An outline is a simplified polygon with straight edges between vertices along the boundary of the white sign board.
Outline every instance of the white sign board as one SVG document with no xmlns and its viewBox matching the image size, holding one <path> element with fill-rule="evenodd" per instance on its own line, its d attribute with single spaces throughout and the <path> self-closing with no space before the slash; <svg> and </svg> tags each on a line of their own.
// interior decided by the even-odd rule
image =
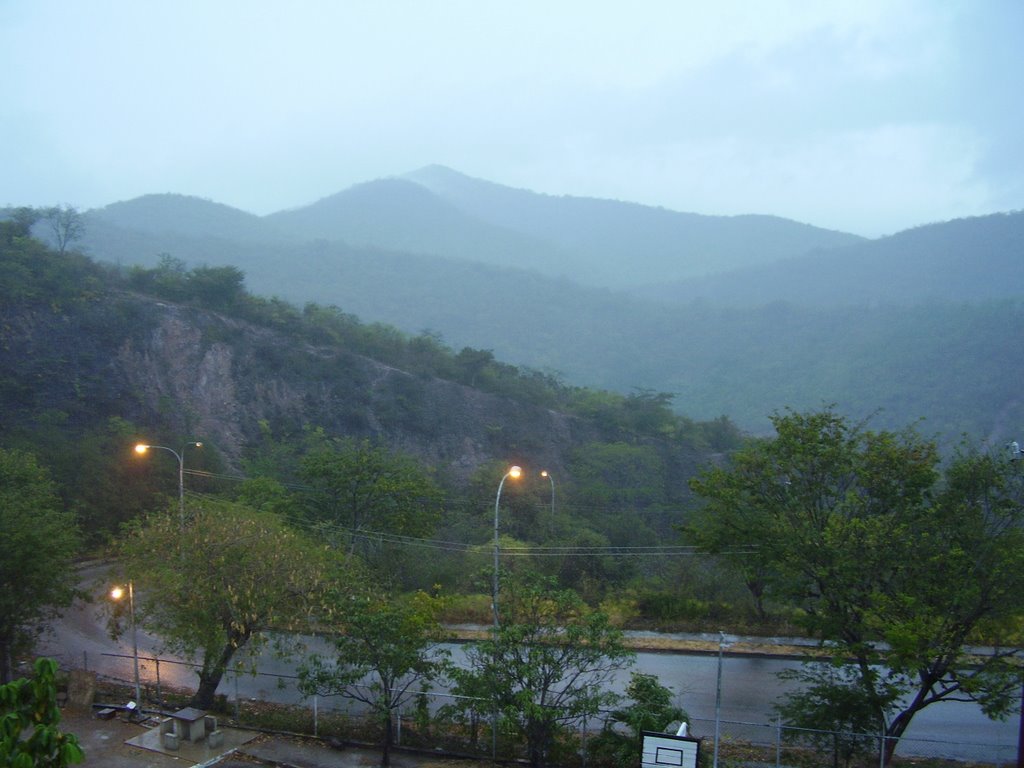
<svg viewBox="0 0 1024 768">
<path fill-rule="evenodd" d="M 699 740 L 689 737 L 683 737 L 662 733 L 644 732 L 642 742 L 641 768 L 697 768 L 699 752 Z"/>
</svg>

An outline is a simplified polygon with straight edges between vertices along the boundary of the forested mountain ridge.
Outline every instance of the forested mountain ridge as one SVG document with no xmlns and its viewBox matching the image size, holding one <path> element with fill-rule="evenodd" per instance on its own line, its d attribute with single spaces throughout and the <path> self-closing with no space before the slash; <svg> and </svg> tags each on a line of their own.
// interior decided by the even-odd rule
<svg viewBox="0 0 1024 768">
<path fill-rule="evenodd" d="M 154 195 L 146 204 L 165 203 L 168 211 L 128 217 L 132 204 L 119 205 L 117 224 L 102 210 L 88 213 L 82 246 L 98 259 L 124 265 L 153 265 L 165 253 L 187 264 L 233 265 L 245 271 L 247 285 L 256 293 L 337 306 L 365 321 L 388 323 L 415 335 L 427 330 L 452 346 L 492 350 L 499 359 L 551 373 L 573 384 L 627 393 L 640 390 L 672 393 L 678 412 L 703 421 L 725 414 L 746 430 L 765 432 L 770 414 L 786 407 L 809 408 L 829 401 L 856 418 L 875 416 L 877 426 L 898 427 L 919 419 L 948 445 L 965 433 L 975 440 L 996 442 L 1016 437 L 1024 412 L 1018 384 L 1024 377 L 1019 341 L 1022 335 L 1020 213 L 931 224 L 875 241 L 858 240 L 732 273 L 719 294 L 702 292 L 710 277 L 688 297 L 667 272 L 659 281 L 657 301 L 620 290 L 598 289 L 549 274 L 574 252 L 563 246 L 552 256 L 550 239 L 537 244 L 547 226 L 565 240 L 594 238 L 589 229 L 554 213 L 576 207 L 608 211 L 608 221 L 627 219 L 626 209 L 643 218 L 665 216 L 672 221 L 704 218 L 606 201 L 555 198 L 501 187 L 436 168 L 413 173 L 420 181 L 392 179 L 355 188 L 287 216 L 258 218 L 200 201 Z M 328 235 L 332 220 L 373 228 L 359 217 L 390 222 L 394 242 L 416 233 L 413 252 L 328 239 L 302 240 L 305 215 Z M 641 231 L 634 242 L 636 255 L 619 265 L 644 274 L 644 242 Z M 440 254 L 442 237 L 429 231 L 435 222 L 465 250 Z M 466 214 L 468 190 L 480 198 L 479 210 L 492 212 L 490 222 Z M 772 252 L 770 237 L 747 243 L 749 253 Z M 481 260 L 504 244 L 510 249 L 492 265 Z M 752 292 L 735 302 L 727 297 L 732 284 Z M 608 239 L 627 242 L 635 232 L 625 228 Z M 551 258 L 547 274 L 526 265 Z M 260 239 L 254 235 L 266 224 L 274 236 Z M 422 187 L 428 180 L 439 190 L 432 198 Z M 467 221 L 473 222 L 460 239 L 454 230 Z M 520 224 L 513 240 L 504 224 Z"/>
<path fill-rule="evenodd" d="M 556 274 L 569 269 L 568 255 L 551 242 L 482 220 L 457 208 L 425 188 L 403 179 L 382 179 L 360 184 L 307 206 L 269 215 L 265 220 L 273 227 L 290 234 L 296 243 L 320 240 L 346 243 L 361 248 L 374 248 L 416 254 L 428 254 L 499 266 L 516 266 Z"/>
<path fill-rule="evenodd" d="M 653 299 L 678 302 L 701 300 L 732 306 L 755 306 L 781 300 L 811 306 L 903 304 L 940 300 L 955 301 L 987 301 L 1024 296 L 1024 211 L 961 219 L 917 227 L 892 236 L 718 274 L 650 286 L 639 293 Z"/>
<path fill-rule="evenodd" d="M 410 173 L 405 176 L 463 211 L 479 219 L 556 245 L 567 255 L 563 263 L 570 268 L 557 273 L 583 285 L 621 290 L 651 282 L 662 282 L 772 262 L 818 249 L 825 250 L 862 241 L 860 237 L 773 216 L 759 215 L 718 216 L 689 213 L 607 199 L 544 195 L 473 178 L 436 164 Z"/>
<path fill-rule="evenodd" d="M 478 472 L 515 463 L 567 479 L 572 463 L 588 460 L 588 446 L 623 444 L 617 455 L 637 451 L 659 467 L 646 494 L 677 504 L 688 494 L 684 480 L 715 450 L 734 444 L 736 432 L 726 423 L 703 426 L 674 417 L 663 398 L 644 395 L 629 398 L 588 390 L 571 389 L 540 374 L 501 364 L 487 351 L 464 349 L 456 354 L 429 336 L 405 337 L 392 327 L 365 325 L 337 310 L 310 304 L 302 309 L 247 293 L 237 268 L 202 267 L 190 271 L 170 261 L 155 269 L 115 270 L 72 252 L 57 254 L 0 220 L 0 298 L 0 446 L 33 451 L 48 466 L 89 528 L 106 531 L 152 503 L 155 492 L 129 451 L 136 440 L 178 447 L 184 441 L 201 440 L 206 446 L 189 454 L 190 466 L 234 475 L 267 473 L 282 482 L 294 481 L 295 461 L 312 434 L 370 440 L 422 461 L 444 487 L 460 495 Z"/>
<path fill-rule="evenodd" d="M 213 201 L 177 194 L 148 194 L 137 198 L 107 205 L 90 218 L 90 227 L 99 227 L 105 224 L 124 230 L 156 234 L 162 233 L 195 238 L 210 238 L 248 242 L 286 240 L 288 236 L 278 231 L 264 218 Z"/>
<path fill-rule="evenodd" d="M 283 237 L 296 244 L 325 239 L 351 246 L 457 258 L 492 266 L 526 268 L 552 278 L 564 277 L 582 285 L 618 289 L 655 281 L 674 280 L 799 255 L 813 249 L 826 249 L 858 242 L 862 238 L 770 216 L 706 216 L 616 201 L 565 196 L 555 197 L 507 187 L 472 178 L 436 165 L 406 175 L 366 182 L 304 206 L 257 217 L 213 202 L 177 195 L 148 195 L 90 212 L 90 219 L 127 230 L 244 241 L 274 241 Z"/>
</svg>

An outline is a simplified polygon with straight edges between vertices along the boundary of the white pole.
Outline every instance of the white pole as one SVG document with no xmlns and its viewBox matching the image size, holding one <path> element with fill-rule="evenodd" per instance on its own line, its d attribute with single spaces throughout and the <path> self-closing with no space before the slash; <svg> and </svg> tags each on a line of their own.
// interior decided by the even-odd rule
<svg viewBox="0 0 1024 768">
<path fill-rule="evenodd" d="M 713 758 L 713 768 L 718 768 L 720 729 L 721 694 L 722 682 L 723 651 L 724 647 L 724 632 L 720 632 L 719 650 L 718 657 L 716 694 L 715 717 L 715 728 Z"/>
<path fill-rule="evenodd" d="M 133 649 L 134 677 L 135 695 L 136 711 L 141 712 L 142 703 L 140 685 L 139 664 L 137 634 L 134 603 L 134 598 L 133 581 L 129 579 L 129 605 L 131 625 Z"/>
</svg>

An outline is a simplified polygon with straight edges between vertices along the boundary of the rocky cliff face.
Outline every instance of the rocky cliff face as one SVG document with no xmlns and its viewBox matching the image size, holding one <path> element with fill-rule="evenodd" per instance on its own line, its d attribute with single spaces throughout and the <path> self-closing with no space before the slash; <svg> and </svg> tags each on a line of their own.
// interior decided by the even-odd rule
<svg viewBox="0 0 1024 768">
<path fill-rule="evenodd" d="M 121 416 L 143 426 L 164 425 L 170 431 L 214 444 L 230 466 L 237 468 L 247 442 L 256 438 L 263 422 L 278 432 L 294 433 L 305 425 L 320 427 L 333 436 L 372 437 L 450 471 L 455 478 L 464 478 L 487 460 L 498 459 L 561 470 L 569 448 L 599 437 L 593 426 L 572 417 L 506 400 L 448 381 L 418 377 L 338 348 L 296 347 L 291 340 L 272 331 L 211 313 L 161 302 L 133 299 L 135 311 L 142 319 L 119 338 L 107 333 L 113 343 L 103 376 L 116 379 Z M 54 334 L 42 333 L 39 341 Z"/>
<path fill-rule="evenodd" d="M 33 451 L 50 468 L 68 506 L 78 511 L 95 544 L 116 532 L 118 526 L 156 505 L 167 487 L 156 481 L 151 466 L 130 460 L 130 446 L 138 439 L 177 448 L 182 442 L 200 440 L 214 450 L 203 452 L 202 468 L 241 476 L 249 471 L 248 458 L 260 462 L 292 459 L 308 428 L 318 428 L 330 437 L 370 438 L 421 459 L 445 486 L 457 492 L 485 463 L 518 464 L 532 473 L 546 468 L 559 478 L 573 478 L 587 449 L 614 463 L 615 445 L 608 455 L 590 444 L 628 440 L 655 449 L 663 464 L 643 479 L 679 505 L 687 494 L 686 481 L 710 456 L 680 441 L 624 435 L 612 419 L 606 425 L 491 394 L 451 381 L 413 374 L 356 353 L 342 344 L 316 346 L 294 336 L 230 316 L 116 290 L 76 294 L 68 298 L 0 305 L 0 445 Z M 607 483 L 631 487 L 637 483 L 630 466 L 621 466 Z"/>
</svg>

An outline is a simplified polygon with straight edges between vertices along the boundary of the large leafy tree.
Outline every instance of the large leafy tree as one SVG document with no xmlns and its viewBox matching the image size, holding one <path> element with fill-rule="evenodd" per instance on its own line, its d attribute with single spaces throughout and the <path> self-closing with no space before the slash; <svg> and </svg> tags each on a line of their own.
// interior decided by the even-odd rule
<svg viewBox="0 0 1024 768">
<path fill-rule="evenodd" d="M 426 471 L 411 456 L 390 451 L 384 446 L 374 441 L 353 439 L 325 440 L 303 457 L 300 469 L 301 477 L 312 487 L 306 496 L 313 518 L 345 529 L 351 537 L 351 549 L 367 556 L 371 554 L 369 547 L 358 545 L 368 533 L 423 536 L 433 532 L 439 518 L 442 505 L 442 493 Z"/>
<path fill-rule="evenodd" d="M 63 508 L 47 471 L 38 464 L 34 456 L 25 452 L 0 450 L 0 529 L 3 533 L 3 552 L 0 556 L 0 683 L 10 682 L 13 672 L 13 657 L 17 651 L 27 649 L 46 622 L 75 598 L 77 581 L 72 559 L 78 554 L 79 536 L 75 516 Z"/>
<path fill-rule="evenodd" d="M 526 739 L 531 767 L 540 768 L 545 765 L 556 737 L 566 726 L 594 716 L 618 698 L 607 686 L 617 672 L 633 664 L 635 654 L 623 645 L 621 632 L 610 625 L 606 614 L 590 610 L 573 590 L 558 590 L 552 580 L 527 572 L 502 589 L 502 622 L 489 638 L 469 646 L 467 653 L 468 668 L 453 670 L 454 692 L 469 698 L 478 715 L 487 711 L 499 712 L 504 727 Z"/>
<path fill-rule="evenodd" d="M 730 466 L 708 469 L 692 481 L 692 487 L 707 500 L 704 520 L 715 520 L 719 530 L 705 539 L 725 544 L 724 531 L 732 531 L 738 544 L 757 544 L 757 561 L 767 594 L 801 608 L 808 629 L 833 648 L 837 658 L 853 660 L 856 687 L 875 716 L 875 728 L 884 728 L 890 755 L 917 711 L 944 700 L 976 700 L 993 717 L 1008 713 L 1020 677 L 1012 662 L 1015 625 L 1024 608 L 1024 534 L 1019 479 L 1005 459 L 969 452 L 957 457 L 941 476 L 936 446 L 911 430 L 875 433 L 827 408 L 817 412 L 776 414 L 774 439 L 756 441 L 734 454 Z M 994 654 L 976 657 L 969 650 L 973 642 L 985 642 L 998 648 Z"/>
<path fill-rule="evenodd" d="M 333 661 L 314 654 L 300 666 L 300 690 L 306 693 L 347 698 L 366 704 L 383 725 L 382 766 L 390 765 L 390 751 L 393 743 L 395 714 L 443 671 L 447 653 L 438 646 L 443 636 L 437 618 L 439 601 L 421 592 L 404 598 L 392 598 L 386 595 L 366 595 L 348 599 L 343 620 L 332 639 L 336 652 Z"/>
<path fill-rule="evenodd" d="M 118 550 L 127 577 L 133 579 L 139 596 L 138 621 L 162 638 L 171 651 L 199 660 L 199 684 L 192 703 L 199 708 L 210 708 L 221 679 L 238 652 L 247 647 L 254 650 L 266 640 L 266 631 L 302 626 L 309 617 L 323 615 L 323 592 L 333 580 L 341 578 L 345 565 L 337 554 L 288 527 L 280 517 L 271 512 L 258 512 L 239 504 L 204 499 L 194 505 L 194 515 L 183 530 L 176 515 L 162 510 L 128 526 Z"/>
<path fill-rule="evenodd" d="M 57 700 L 56 672 L 58 668 L 54 659 L 40 658 L 35 661 L 33 677 L 16 680 L 0 686 L 0 765 L 15 768 L 42 766 L 49 768 L 60 768 L 82 762 L 85 757 L 75 735 L 61 731 L 59 725 L 61 718 Z"/>
</svg>

